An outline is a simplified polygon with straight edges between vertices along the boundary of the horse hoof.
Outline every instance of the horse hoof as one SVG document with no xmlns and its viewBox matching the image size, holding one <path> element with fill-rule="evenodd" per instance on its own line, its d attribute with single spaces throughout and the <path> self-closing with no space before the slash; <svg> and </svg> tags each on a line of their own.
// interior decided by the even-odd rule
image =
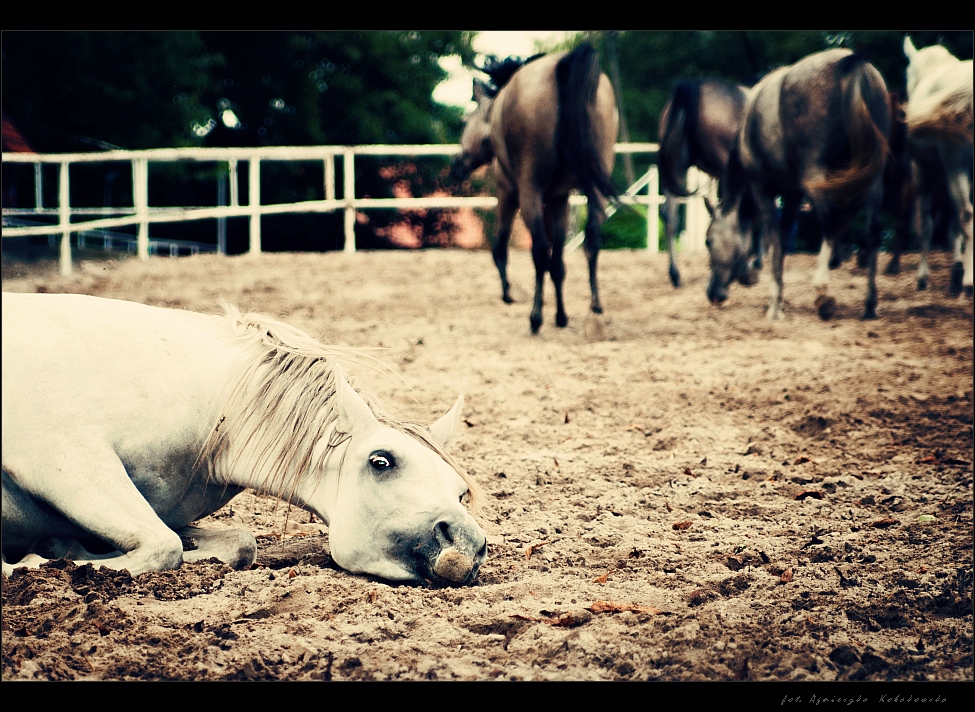
<svg viewBox="0 0 975 712">
<path fill-rule="evenodd" d="M 972 285 L 964 285 L 963 291 L 966 297 L 971 298 L 975 295 L 975 287 Z"/>
<path fill-rule="evenodd" d="M 837 306 L 835 298 L 824 295 L 820 295 L 816 297 L 814 304 L 821 320 L 826 321 L 835 316 Z"/>
<path fill-rule="evenodd" d="M 964 269 L 962 265 L 958 263 L 956 263 L 952 266 L 949 293 L 952 296 L 958 296 L 962 290 L 962 283 L 964 275 Z"/>
<path fill-rule="evenodd" d="M 514 300 L 510 295 L 506 294 L 502 296 L 502 301 L 507 304 L 511 304 L 514 303 Z"/>
<path fill-rule="evenodd" d="M 896 275 L 900 273 L 900 269 L 899 265 L 891 263 L 893 264 L 889 264 L 885 271 L 885 275 Z"/>
<path fill-rule="evenodd" d="M 670 280 L 674 288 L 678 288 L 681 287 L 681 279 L 679 274 L 675 271 L 670 271 L 669 274 Z"/>
<path fill-rule="evenodd" d="M 760 276 L 760 271 L 753 268 L 749 268 L 739 276 L 739 283 L 745 286 L 752 286 L 758 283 Z"/>
<path fill-rule="evenodd" d="M 919 279 L 917 283 L 917 287 L 918 291 L 922 291 L 926 290 L 927 286 L 927 280 L 925 279 Z"/>
<path fill-rule="evenodd" d="M 531 331 L 534 335 L 538 333 L 542 323 L 541 317 L 537 317 L 533 315 L 530 318 L 530 323 Z"/>
<path fill-rule="evenodd" d="M 874 320 L 878 318 L 876 310 L 876 305 L 867 305 L 863 314 L 860 320 Z"/>
<path fill-rule="evenodd" d="M 568 323 L 568 317 L 563 314 L 556 316 L 556 326 L 560 328 L 565 328 Z"/>
</svg>

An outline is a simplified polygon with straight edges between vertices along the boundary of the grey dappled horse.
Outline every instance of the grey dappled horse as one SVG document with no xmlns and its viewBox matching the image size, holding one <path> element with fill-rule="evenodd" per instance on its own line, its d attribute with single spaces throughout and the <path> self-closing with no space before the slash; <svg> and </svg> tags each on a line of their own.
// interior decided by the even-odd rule
<svg viewBox="0 0 975 712">
<path fill-rule="evenodd" d="M 883 174 L 889 151 L 888 142 L 891 120 L 888 90 L 878 70 L 862 57 L 842 48 L 815 53 L 792 65 L 772 71 L 751 90 L 735 149 L 730 157 L 724 195 L 710 225 L 706 242 L 711 257 L 711 276 L 706 294 L 713 303 L 726 300 L 728 286 L 745 267 L 750 245 L 751 220 L 758 219 L 765 249 L 769 250 L 773 274 L 772 293 L 767 313 L 769 319 L 782 319 L 782 239 L 792 228 L 804 197 L 810 201 L 825 235 L 813 281 L 819 292 L 817 302 L 824 319 L 832 313 L 836 301 L 826 295 L 829 261 L 842 242 L 853 216 L 866 203 L 867 228 L 863 246 L 868 276 L 864 318 L 875 318 L 877 301 L 875 282 L 877 250 L 880 244 L 879 212 L 883 196 Z M 746 215 L 742 209 L 749 192 L 757 206 L 757 215 Z M 780 218 L 775 199 L 781 195 L 782 203 Z"/>
</svg>

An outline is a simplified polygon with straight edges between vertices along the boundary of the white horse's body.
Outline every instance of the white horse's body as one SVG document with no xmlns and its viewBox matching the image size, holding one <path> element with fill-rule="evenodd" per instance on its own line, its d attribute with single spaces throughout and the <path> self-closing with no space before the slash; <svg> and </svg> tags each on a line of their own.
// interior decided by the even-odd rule
<svg viewBox="0 0 975 712">
<path fill-rule="evenodd" d="M 344 379 L 334 359 L 336 353 L 287 325 L 254 315 L 210 316 L 88 296 L 3 294 L 2 401 L 3 572 L 44 561 L 36 554 L 63 555 L 137 573 L 178 567 L 181 562 L 215 556 L 237 567 L 249 567 L 257 553 L 253 536 L 244 531 L 207 532 L 188 525 L 220 508 L 245 488 L 260 490 L 294 503 L 319 516 L 329 527 L 332 558 L 345 569 L 390 579 L 418 582 L 428 578 L 456 585 L 472 581 L 485 555 L 485 536 L 459 501 L 472 486 L 441 448 L 459 419 L 462 401 L 428 430 L 388 418 L 377 404 L 367 404 Z M 199 547 L 184 553 L 181 534 Z M 85 548 L 111 549 L 108 553 L 90 554 Z"/>
<path fill-rule="evenodd" d="M 915 229 L 922 239 L 922 252 L 918 275 L 919 288 L 923 288 L 929 276 L 928 255 L 931 239 L 931 194 L 945 179 L 954 208 L 953 225 L 955 233 L 951 291 L 958 294 L 963 289 L 971 297 L 973 290 L 973 217 L 972 194 L 973 128 L 973 60 L 960 61 L 939 45 L 916 50 L 909 37 L 905 37 L 904 50 L 909 62 L 907 73 L 908 102 L 905 109 L 909 146 L 919 174 L 918 202 L 915 211 Z"/>
</svg>

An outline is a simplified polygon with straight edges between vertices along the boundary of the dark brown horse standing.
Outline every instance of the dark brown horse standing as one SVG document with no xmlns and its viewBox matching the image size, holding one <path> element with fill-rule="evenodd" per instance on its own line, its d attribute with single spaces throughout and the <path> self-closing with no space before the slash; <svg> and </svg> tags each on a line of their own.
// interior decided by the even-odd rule
<svg viewBox="0 0 975 712">
<path fill-rule="evenodd" d="M 535 294 L 530 320 L 532 332 L 537 334 L 542 322 L 544 274 L 550 271 L 556 294 L 556 325 L 563 328 L 568 323 L 563 300 L 564 263 L 563 248 L 567 228 L 569 192 L 577 187 L 588 199 L 585 249 L 588 260 L 592 313 L 602 314 L 597 282 L 597 260 L 601 242 L 601 225 L 605 218 L 604 201 L 619 195 L 610 178 L 615 158 L 614 147 L 618 131 L 618 114 L 610 80 L 601 72 L 595 50 L 585 42 L 571 52 L 539 56 L 522 63 L 511 59 L 484 68 L 493 83 L 474 82 L 474 97 L 479 105 L 467 116 L 459 154 L 454 163 L 454 175 L 462 179 L 479 166 L 491 161 L 498 186 L 498 234 L 492 253 L 501 278 L 503 301 L 512 303 L 506 265 L 512 220 L 519 208 L 532 236 L 532 254 L 536 273 Z"/>
<path fill-rule="evenodd" d="M 883 174 L 888 155 L 891 118 L 887 87 L 880 73 L 862 57 L 842 48 L 815 53 L 792 65 L 775 70 L 760 81 L 750 94 L 735 150 L 730 157 L 725 194 L 709 228 L 707 241 L 712 267 L 707 293 L 713 303 L 726 300 L 728 286 L 744 267 L 750 246 L 748 236 L 751 226 L 741 210 L 744 196 L 750 192 L 757 204 L 759 225 L 773 268 L 772 293 L 767 315 L 771 319 L 783 319 L 782 296 L 783 254 L 781 236 L 791 231 L 804 196 L 811 202 L 824 232 L 824 242 L 813 281 L 820 293 L 817 302 L 823 319 L 831 315 L 836 301 L 826 295 L 828 264 L 858 210 L 866 203 L 868 214 L 864 246 L 869 277 L 863 318 L 875 318 L 877 299 L 875 283 L 877 252 L 880 242 L 879 212 L 883 196 Z M 777 217 L 776 197 L 782 196 L 781 218 Z"/>
<path fill-rule="evenodd" d="M 661 187 L 665 198 L 664 206 L 669 257 L 669 275 L 674 287 L 680 287 L 680 275 L 676 262 L 675 245 L 678 217 L 678 197 L 688 197 L 694 194 L 687 189 L 686 175 L 689 168 L 693 166 L 719 180 L 723 177 L 738 134 L 745 106 L 748 89 L 741 85 L 722 80 L 689 80 L 681 80 L 674 89 L 660 116 L 658 137 L 660 145 L 658 161 Z"/>
</svg>

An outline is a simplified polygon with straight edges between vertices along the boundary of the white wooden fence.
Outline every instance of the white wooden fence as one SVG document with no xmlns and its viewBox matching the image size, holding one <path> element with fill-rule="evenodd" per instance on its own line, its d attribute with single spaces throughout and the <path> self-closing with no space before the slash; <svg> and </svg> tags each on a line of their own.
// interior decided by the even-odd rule
<svg viewBox="0 0 975 712">
<path fill-rule="evenodd" d="M 386 209 L 453 208 L 467 207 L 489 209 L 497 205 L 495 197 L 471 197 L 355 198 L 355 156 L 450 156 L 459 152 L 457 145 L 384 145 L 241 148 L 184 148 L 69 154 L 3 153 L 2 162 L 34 164 L 35 204 L 32 208 L 3 207 L 3 238 L 60 234 L 60 268 L 62 275 L 71 273 L 70 233 L 95 231 L 136 224 L 136 254 L 146 260 L 150 253 L 149 224 L 232 217 L 249 217 L 249 253 L 261 253 L 261 216 L 291 213 L 344 212 L 344 251 L 355 252 L 354 225 L 357 210 Z M 229 175 L 229 205 L 212 207 L 150 207 L 148 203 L 148 162 L 194 161 L 227 163 Z M 95 162 L 128 162 L 131 166 L 134 205 L 130 208 L 72 208 L 70 204 L 70 166 Z M 271 161 L 322 161 L 324 165 L 324 199 L 290 203 L 262 204 L 260 194 L 261 163 Z M 656 165 L 651 165 L 649 171 L 627 190 L 623 201 L 647 204 L 648 249 L 656 251 L 658 243 L 658 209 L 661 202 Z M 702 198 L 696 197 L 687 200 L 687 229 L 682 238 L 683 249 L 702 249 L 708 219 Z M 58 207 L 43 206 L 42 165 L 59 165 Z M 618 143 L 616 153 L 656 153 L 659 145 L 651 143 Z M 239 204 L 238 165 L 242 161 L 248 162 L 248 204 Z M 692 169 L 688 178 L 690 188 L 704 186 L 707 176 Z M 335 159 L 341 159 L 343 183 L 341 197 L 336 196 Z M 56 224 L 15 226 L 14 221 L 57 218 Z M 581 234 L 570 240 L 566 248 L 573 249 L 581 243 Z M 572 196 L 571 204 L 585 204 L 585 196 Z"/>
</svg>

